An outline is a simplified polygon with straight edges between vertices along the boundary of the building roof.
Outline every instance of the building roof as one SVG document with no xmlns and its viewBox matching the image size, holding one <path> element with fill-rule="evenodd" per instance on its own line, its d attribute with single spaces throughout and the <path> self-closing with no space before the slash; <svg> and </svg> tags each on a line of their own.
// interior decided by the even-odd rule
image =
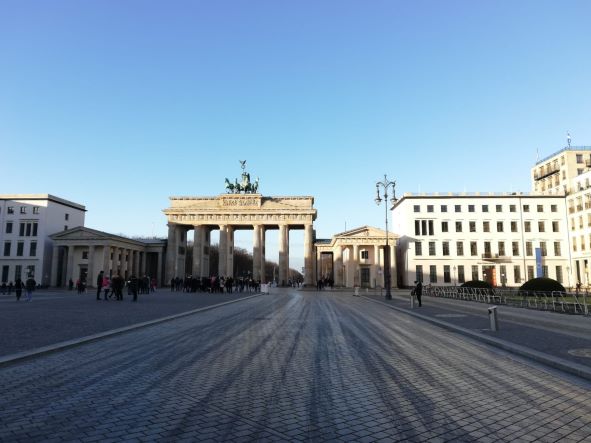
<svg viewBox="0 0 591 443">
<path fill-rule="evenodd" d="M 50 194 L 0 194 L 0 200 L 46 200 L 84 211 L 86 212 L 85 206 Z"/>
</svg>

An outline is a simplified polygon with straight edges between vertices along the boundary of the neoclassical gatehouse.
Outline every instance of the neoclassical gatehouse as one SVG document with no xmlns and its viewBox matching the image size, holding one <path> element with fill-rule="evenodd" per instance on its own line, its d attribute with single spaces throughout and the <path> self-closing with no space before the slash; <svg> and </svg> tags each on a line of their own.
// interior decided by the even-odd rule
<svg viewBox="0 0 591 443">
<path fill-rule="evenodd" d="M 112 276 L 120 273 L 126 280 L 130 275 L 156 277 L 158 287 L 163 284 L 164 256 L 166 248 L 166 240 L 156 239 L 146 239 L 136 240 L 80 226 L 57 233 L 50 236 L 53 242 L 53 250 L 51 282 L 51 286 L 65 286 L 70 279 L 84 281 L 91 286 L 95 286 L 96 278 L 101 270 L 105 276 Z"/>
<path fill-rule="evenodd" d="M 388 248 L 390 248 L 390 257 L 394 258 L 398 239 L 397 234 L 389 233 L 387 237 L 386 231 L 368 226 L 364 226 L 356 229 L 346 231 L 335 235 L 329 240 L 317 240 L 315 243 L 318 272 L 317 278 L 333 278 L 335 287 L 356 287 L 375 288 L 384 287 L 384 249 L 388 237 Z M 395 260 L 391 259 L 391 266 L 392 286 L 396 287 L 396 269 Z"/>
</svg>

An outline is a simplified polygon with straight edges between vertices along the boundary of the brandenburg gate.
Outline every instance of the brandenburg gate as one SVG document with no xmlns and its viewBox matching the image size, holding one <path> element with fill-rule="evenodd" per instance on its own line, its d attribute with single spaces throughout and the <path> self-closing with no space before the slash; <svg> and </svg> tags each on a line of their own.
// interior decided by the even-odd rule
<svg viewBox="0 0 591 443">
<path fill-rule="evenodd" d="M 295 229 L 304 229 L 304 251 L 305 285 L 311 285 L 315 283 L 314 267 L 315 263 L 313 222 L 316 218 L 317 211 L 313 208 L 314 198 L 309 196 L 289 197 L 265 197 L 258 193 L 258 180 L 251 184 L 249 174 L 242 172 L 242 183 L 231 184 L 226 178 L 226 187 L 229 193 L 213 197 L 170 197 L 170 207 L 163 211 L 168 219 L 168 244 L 166 258 L 166 278 L 168 282 L 175 277 L 184 277 L 186 252 L 187 234 L 188 230 L 194 230 L 193 261 L 192 276 L 207 277 L 216 272 L 218 276 L 233 277 L 234 235 L 235 230 L 253 230 L 253 267 L 252 274 L 254 279 L 263 281 L 265 277 L 265 241 L 268 230 L 279 230 L 279 266 L 278 281 L 280 285 L 287 283 L 289 276 L 289 231 Z M 210 238 L 212 230 L 219 230 L 219 260 L 217 272 L 209 267 Z"/>
</svg>

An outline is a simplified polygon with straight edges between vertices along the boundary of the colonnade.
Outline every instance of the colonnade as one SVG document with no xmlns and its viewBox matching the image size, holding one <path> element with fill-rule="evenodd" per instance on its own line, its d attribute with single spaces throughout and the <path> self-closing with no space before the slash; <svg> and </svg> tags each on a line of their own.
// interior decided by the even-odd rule
<svg viewBox="0 0 591 443">
<path fill-rule="evenodd" d="M 249 229 L 253 230 L 253 262 L 252 275 L 255 280 L 265 281 L 265 265 L 266 261 L 265 244 L 268 230 L 279 230 L 279 255 L 278 284 L 286 284 L 289 278 L 289 233 L 291 229 L 304 229 L 304 252 L 305 284 L 310 285 L 314 283 L 314 234 L 312 224 L 299 225 L 281 224 L 254 224 L 244 225 L 220 224 L 216 225 L 204 224 L 188 225 L 169 222 L 168 227 L 168 243 L 166 259 L 166 282 L 176 277 L 184 278 L 186 271 L 186 256 L 187 234 L 188 230 L 194 230 L 193 263 L 191 275 L 199 277 L 208 277 L 213 274 L 226 277 L 234 277 L 234 235 L 236 230 Z M 212 230 L 219 230 L 219 258 L 217 271 L 210 269 L 209 256 L 211 244 L 211 234 Z"/>
</svg>

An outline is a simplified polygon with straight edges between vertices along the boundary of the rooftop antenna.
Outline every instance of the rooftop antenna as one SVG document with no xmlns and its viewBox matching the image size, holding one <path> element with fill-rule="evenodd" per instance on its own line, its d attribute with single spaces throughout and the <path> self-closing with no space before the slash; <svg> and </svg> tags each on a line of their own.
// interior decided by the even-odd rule
<svg viewBox="0 0 591 443">
<path fill-rule="evenodd" d="M 540 162 L 539 161 L 539 148 L 536 148 L 536 163 Z"/>
<path fill-rule="evenodd" d="M 569 132 L 567 132 L 567 140 L 568 146 L 570 149 L 571 145 L 571 137 Z"/>
</svg>

